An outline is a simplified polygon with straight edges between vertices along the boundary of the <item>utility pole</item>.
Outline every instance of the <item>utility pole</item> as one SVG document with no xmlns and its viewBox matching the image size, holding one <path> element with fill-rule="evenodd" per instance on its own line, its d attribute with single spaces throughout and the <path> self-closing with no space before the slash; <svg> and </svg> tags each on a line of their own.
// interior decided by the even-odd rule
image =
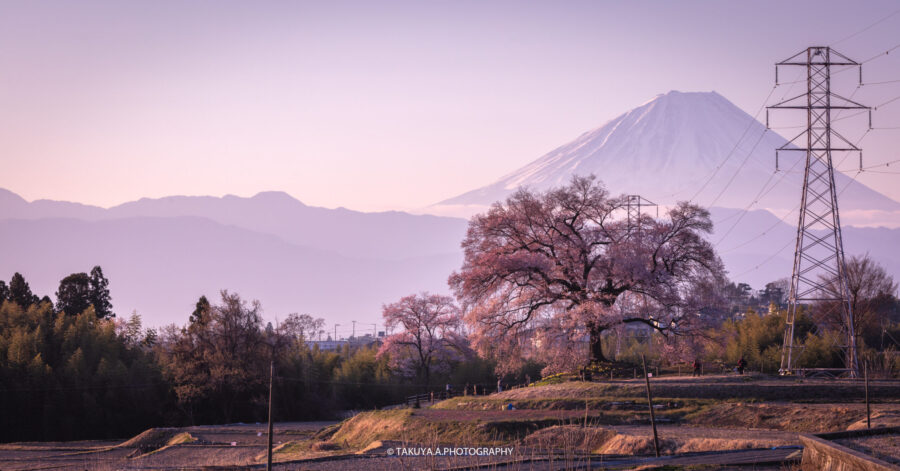
<svg viewBox="0 0 900 471">
<path fill-rule="evenodd" d="M 334 339 L 332 339 L 336 342 L 338 341 L 337 332 L 337 328 L 341 325 L 336 323 L 334 326 Z"/>
<path fill-rule="evenodd" d="M 781 375 L 794 374 L 795 368 L 794 328 L 798 310 L 803 303 L 820 302 L 831 304 L 838 309 L 845 325 L 841 336 L 846 342 L 843 346 L 847 371 L 852 378 L 859 378 L 859 366 L 838 208 L 838 192 L 835 186 L 832 152 L 859 152 L 861 165 L 861 150 L 832 128 L 832 110 L 869 109 L 869 125 L 871 129 L 871 109 L 834 93 L 831 89 L 832 66 L 859 67 L 860 84 L 862 79 L 861 65 L 830 48 L 817 46 L 808 48 L 789 58 L 776 64 L 776 86 L 778 81 L 779 66 L 798 66 L 806 68 L 807 92 L 768 107 L 767 112 L 771 109 L 805 110 L 807 115 L 805 130 L 776 150 L 776 171 L 780 151 L 800 151 L 806 153 L 806 158 L 800 210 L 780 370 Z"/>
<path fill-rule="evenodd" d="M 270 363 L 270 378 L 269 389 L 268 412 L 267 448 L 267 463 L 266 470 L 269 471 L 273 470 L 272 463 L 273 437 L 273 391 L 274 369 L 274 359 L 272 359 Z"/>
<path fill-rule="evenodd" d="M 357 321 L 353 320 L 355 321 L 352 321 L 352 334 L 351 338 L 355 339 L 355 329 Z"/>
<path fill-rule="evenodd" d="M 641 357 L 645 380 L 649 409 L 650 413 L 655 454 L 657 458 L 660 457 L 659 443 L 655 419 L 655 415 L 654 411 L 649 379 L 644 355 L 642 353 Z"/>
</svg>

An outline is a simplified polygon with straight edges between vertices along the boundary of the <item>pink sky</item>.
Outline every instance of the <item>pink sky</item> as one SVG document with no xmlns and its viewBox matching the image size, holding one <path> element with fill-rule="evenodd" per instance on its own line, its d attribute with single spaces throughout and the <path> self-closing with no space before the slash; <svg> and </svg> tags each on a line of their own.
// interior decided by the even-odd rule
<svg viewBox="0 0 900 471">
<path fill-rule="evenodd" d="M 139 198 L 172 195 L 251 195 L 264 190 L 284 190 L 308 204 L 368 210 L 419 208 L 488 183 L 656 95 L 670 90 L 717 91 L 753 115 L 773 85 L 773 64 L 810 45 L 830 45 L 861 61 L 900 44 L 900 13 L 848 39 L 844 38 L 900 9 L 896 2 L 710 2 L 347 2 L 15 2 L 0 0 L 0 185 L 29 199 L 48 198 L 108 206 Z M 900 129 L 873 131 L 863 142 L 867 166 L 900 158 Z M 867 82 L 900 80 L 899 49 L 864 66 Z M 853 98 L 874 106 L 900 95 L 900 82 L 862 87 Z M 859 180 L 900 201 L 896 175 L 869 173 Z M 877 127 L 900 127 L 900 99 L 875 113 Z"/>
</svg>

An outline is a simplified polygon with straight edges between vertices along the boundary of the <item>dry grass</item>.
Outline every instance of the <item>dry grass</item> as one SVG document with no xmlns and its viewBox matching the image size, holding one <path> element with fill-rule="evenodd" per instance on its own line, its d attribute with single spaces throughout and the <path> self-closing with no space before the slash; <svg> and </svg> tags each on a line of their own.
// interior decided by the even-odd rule
<svg viewBox="0 0 900 471">
<path fill-rule="evenodd" d="M 166 445 L 168 441 L 172 439 L 176 436 L 181 433 L 181 429 L 177 428 L 151 428 L 120 444 L 119 447 L 127 448 L 150 449 L 158 448 Z"/>
<path fill-rule="evenodd" d="M 182 432 L 178 433 L 175 433 L 167 440 L 163 446 L 147 449 L 147 446 L 137 448 L 136 451 L 140 453 L 130 458 L 139 459 L 146 458 L 157 453 L 160 453 L 183 444 L 192 443 L 197 441 L 197 439 L 187 432 Z M 160 438 L 167 434 L 159 434 L 156 438 Z"/>
<path fill-rule="evenodd" d="M 412 410 L 408 409 L 396 409 L 398 410 L 374 411 L 360 413 L 342 424 L 332 437 L 331 441 L 348 447 L 359 448 L 366 446 L 373 441 L 387 439 L 399 439 L 408 428 Z"/>
<path fill-rule="evenodd" d="M 760 448 L 766 448 L 784 444 L 779 441 L 751 439 L 689 438 L 685 439 L 669 438 L 660 438 L 659 442 L 661 453 L 670 454 L 693 452 L 733 450 Z M 654 453 L 654 445 L 652 437 L 621 434 L 612 437 L 602 446 L 592 451 L 597 453 L 623 455 L 648 455 Z"/>
<path fill-rule="evenodd" d="M 339 445 L 331 442 L 309 439 L 311 440 L 294 440 L 286 442 L 273 448 L 273 460 L 276 462 L 282 462 L 341 455 L 346 453 Z M 264 463 L 268 457 L 264 450 L 255 457 L 255 463 Z"/>
<path fill-rule="evenodd" d="M 170 439 L 166 442 L 166 446 L 174 446 L 187 443 L 192 443 L 197 441 L 197 438 L 193 437 L 190 433 L 186 432 L 182 432 L 177 434 Z"/>
<path fill-rule="evenodd" d="M 900 409 L 895 410 L 887 410 L 873 411 L 871 415 L 871 424 L 872 428 L 896 427 L 900 425 Z M 859 430 L 867 428 L 867 421 L 864 417 L 849 426 L 846 430 Z"/>
<path fill-rule="evenodd" d="M 590 453 L 600 448 L 616 435 L 615 431 L 597 427 L 586 427 L 570 425 L 554 426 L 539 430 L 529 435 L 522 440 L 522 444 L 529 447 L 536 447 L 540 449 L 570 449 L 579 450 L 585 453 Z"/>
</svg>

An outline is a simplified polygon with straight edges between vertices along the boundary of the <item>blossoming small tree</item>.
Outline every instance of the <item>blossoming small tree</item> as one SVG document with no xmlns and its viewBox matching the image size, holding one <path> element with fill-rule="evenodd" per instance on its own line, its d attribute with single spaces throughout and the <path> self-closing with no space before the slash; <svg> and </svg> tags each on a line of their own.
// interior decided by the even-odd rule
<svg viewBox="0 0 900 471">
<path fill-rule="evenodd" d="M 429 386 L 433 374 L 447 372 L 452 362 L 461 360 L 471 352 L 466 339 L 461 330 L 462 322 L 459 309 L 451 297 L 426 293 L 404 297 L 398 301 L 383 307 L 383 315 L 388 331 L 398 330 L 398 332 L 388 336 L 379 351 L 378 356 L 389 355 L 390 363 L 393 369 L 410 378 L 417 378 Z"/>
</svg>

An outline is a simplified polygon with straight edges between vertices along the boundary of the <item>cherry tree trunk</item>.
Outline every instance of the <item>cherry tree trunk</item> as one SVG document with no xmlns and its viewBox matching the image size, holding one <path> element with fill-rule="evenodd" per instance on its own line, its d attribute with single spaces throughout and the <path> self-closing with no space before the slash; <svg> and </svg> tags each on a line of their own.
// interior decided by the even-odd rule
<svg viewBox="0 0 900 471">
<path fill-rule="evenodd" d="M 606 329 L 601 327 L 593 326 L 589 326 L 590 330 L 590 337 L 589 341 L 590 345 L 590 363 L 597 363 L 608 362 L 603 353 L 601 333 Z"/>
</svg>

